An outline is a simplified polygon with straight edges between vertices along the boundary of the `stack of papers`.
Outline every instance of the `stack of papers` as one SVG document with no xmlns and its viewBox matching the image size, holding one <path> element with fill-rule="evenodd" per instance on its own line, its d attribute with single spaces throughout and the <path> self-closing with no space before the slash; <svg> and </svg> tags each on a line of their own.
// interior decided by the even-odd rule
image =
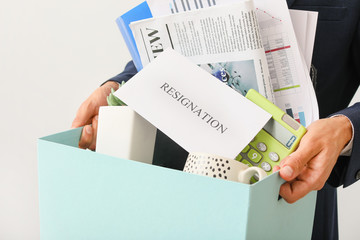
<svg viewBox="0 0 360 240">
<path fill-rule="evenodd" d="M 222 83 L 216 78 L 212 76 L 185 57 L 173 50 L 167 49 L 153 61 L 114 93 L 118 97 L 134 110 L 164 133 L 187 151 L 209 153 L 234 159 L 256 135 L 268 121 L 272 117 L 269 113 Z"/>
<path fill-rule="evenodd" d="M 190 59 L 237 91 L 244 95 L 248 89 L 253 88 L 257 90 L 299 122 L 305 126 L 318 119 L 318 108 L 315 94 L 309 74 L 317 17 L 317 13 L 305 11 L 289 10 L 285 0 L 270 1 L 266 0 L 243 1 L 233 0 L 212 0 L 208 1 L 196 0 L 148 0 L 142 4 L 142 8 L 149 9 L 151 13 L 146 16 L 137 16 L 138 20 L 144 20 L 132 22 L 130 26 L 136 47 L 141 63 L 135 64 L 145 66 L 168 47 L 172 48 Z"/>
</svg>

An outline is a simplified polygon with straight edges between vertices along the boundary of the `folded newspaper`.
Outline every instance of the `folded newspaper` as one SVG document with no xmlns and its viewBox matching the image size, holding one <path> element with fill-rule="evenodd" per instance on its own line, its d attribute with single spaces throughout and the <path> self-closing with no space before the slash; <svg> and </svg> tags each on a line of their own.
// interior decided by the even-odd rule
<svg viewBox="0 0 360 240">
<path fill-rule="evenodd" d="M 295 119 L 305 126 L 318 119 L 318 108 L 315 94 L 309 74 L 317 19 L 317 12 L 288 10 L 286 0 L 214 0 L 210 1 L 148 0 L 129 11 L 116 20 L 127 44 L 132 46 L 130 52 L 137 57 L 134 61 L 140 64 L 139 50 L 144 66 L 157 56 L 167 47 L 175 49 L 239 92 L 243 94 L 250 88 L 256 89 Z M 261 48 L 265 51 L 266 59 L 259 52 Z M 131 24 L 132 32 L 129 27 L 129 22 Z M 242 9 L 236 13 L 235 9 Z M 213 11 L 207 12 L 210 7 Z M 269 74 L 270 84 L 267 79 Z M 253 82 L 250 78 L 256 78 Z M 141 19 L 149 20 L 137 21 Z"/>
<path fill-rule="evenodd" d="M 264 48 L 262 44 L 260 33 L 254 6 L 252 1 L 241 1 L 230 6 L 226 5 L 217 7 L 187 12 L 139 21 L 130 24 L 138 49 L 143 66 L 145 66 L 159 55 L 167 48 L 171 48 L 184 55 L 235 90 L 246 96 L 248 89 L 254 89 L 258 91 L 268 99 L 274 103 L 272 86 L 270 82 L 270 75 Z"/>
</svg>

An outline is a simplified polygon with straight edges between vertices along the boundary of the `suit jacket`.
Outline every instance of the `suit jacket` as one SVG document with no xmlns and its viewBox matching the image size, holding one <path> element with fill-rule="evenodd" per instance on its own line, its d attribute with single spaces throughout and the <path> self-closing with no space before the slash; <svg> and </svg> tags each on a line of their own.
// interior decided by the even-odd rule
<svg viewBox="0 0 360 240">
<path fill-rule="evenodd" d="M 319 106 L 320 117 L 323 118 L 335 114 L 343 114 L 351 120 L 354 128 L 354 137 L 352 153 L 350 157 L 340 157 L 323 189 L 318 192 L 315 215 L 312 239 L 338 239 L 337 197 L 336 188 L 341 185 L 347 187 L 360 179 L 360 148 L 356 147 L 360 145 L 360 102 L 351 107 L 347 107 L 350 102 L 360 83 L 360 1 L 328 0 L 287 0 L 289 8 L 318 11 L 319 15 L 312 63 L 315 74 L 313 75 L 314 85 Z M 154 164 L 182 170 L 188 153 L 160 132 L 158 132 L 154 157 Z M 110 80 L 119 82 L 128 80 L 137 72 L 132 62 L 129 62 L 124 71 Z"/>
</svg>

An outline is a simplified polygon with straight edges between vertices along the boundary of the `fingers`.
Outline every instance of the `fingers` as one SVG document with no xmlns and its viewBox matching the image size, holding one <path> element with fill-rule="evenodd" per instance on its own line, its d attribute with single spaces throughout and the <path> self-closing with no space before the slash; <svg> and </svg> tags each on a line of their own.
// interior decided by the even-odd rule
<svg viewBox="0 0 360 240">
<path fill-rule="evenodd" d="M 352 133 L 351 126 L 348 126 L 347 119 L 339 117 L 319 120 L 310 125 L 307 132 L 301 140 L 298 149 L 280 163 L 280 176 L 287 182 L 282 185 L 280 189 L 280 194 L 287 202 L 292 203 L 303 197 L 312 190 L 321 190 L 329 177 L 341 151 L 350 138 Z M 274 168 L 275 172 L 279 168 Z"/>
<path fill-rule="evenodd" d="M 305 181 L 300 180 L 296 180 L 292 182 L 287 182 L 283 184 L 280 188 L 280 194 L 286 202 L 290 203 L 294 203 L 295 202 L 299 199 L 303 197 L 312 190 L 309 184 Z"/>
<path fill-rule="evenodd" d="M 276 172 L 280 170 L 280 167 L 276 165 L 276 166 L 273 167 L 273 172 Z"/>
<path fill-rule="evenodd" d="M 107 102 L 106 98 L 111 92 L 111 88 L 118 89 L 118 84 L 114 82 L 109 81 L 102 86 L 96 89 L 81 105 L 77 112 L 75 119 L 74 119 L 72 124 L 72 128 L 83 126 L 87 124 L 91 124 L 92 123 L 92 119 L 97 115 L 100 107 L 102 106 L 106 106 Z"/>
<path fill-rule="evenodd" d="M 72 123 L 72 128 L 76 128 L 82 126 L 84 126 L 81 137 L 79 143 L 79 148 L 95 150 L 96 145 L 97 127 L 97 117 L 99 110 L 100 106 L 106 106 L 107 102 L 106 98 L 110 93 L 113 87 L 116 91 L 119 87 L 119 84 L 115 82 L 109 81 L 104 84 L 98 88 L 89 96 L 87 100 L 82 103 Z"/>
<path fill-rule="evenodd" d="M 90 124 L 93 117 L 96 113 L 93 108 L 91 102 L 92 101 L 85 101 L 80 107 L 78 110 L 76 115 L 72 123 L 72 124 L 71 128 L 75 128 L 86 125 L 86 124 Z"/>
<path fill-rule="evenodd" d="M 86 125 L 85 127 L 84 125 L 79 143 L 79 148 L 86 149 L 90 146 L 93 140 L 93 133 L 92 126 L 90 125 Z"/>
<path fill-rule="evenodd" d="M 318 190 L 322 189 L 331 172 L 333 167 L 333 164 L 338 156 L 329 154 L 328 151 L 322 151 L 308 161 L 306 165 L 302 170 L 296 177 L 296 178 L 283 184 L 280 189 L 280 194 L 288 203 L 293 203 L 303 197 L 308 193 L 314 190 Z"/>
<path fill-rule="evenodd" d="M 279 168 L 275 168 L 274 170 L 278 170 L 280 167 L 279 173 L 282 178 L 287 181 L 287 182 L 282 185 L 280 189 L 280 194 L 283 198 L 283 199 L 289 203 L 293 203 L 303 197 L 308 193 L 313 190 L 316 184 L 316 180 L 318 176 L 320 176 L 318 172 L 313 170 L 313 165 L 314 159 L 319 157 L 319 153 L 322 148 L 313 140 L 312 135 L 305 135 L 302 139 L 300 143 L 298 148 L 291 154 L 287 157 L 281 161 Z"/>
<path fill-rule="evenodd" d="M 295 179 L 304 169 L 310 160 L 314 158 L 321 150 L 318 146 L 314 145 L 314 142 L 311 141 L 311 138 L 309 138 L 305 135 L 300 143 L 298 149 L 291 154 L 282 161 L 280 165 L 280 175 L 283 179 L 287 181 L 291 181 Z"/>
<path fill-rule="evenodd" d="M 79 148 L 86 149 L 95 150 L 96 146 L 97 129 L 98 121 L 98 116 L 96 115 L 93 119 L 92 124 L 91 124 L 84 126 L 79 143 Z"/>
<path fill-rule="evenodd" d="M 309 192 L 322 189 L 326 181 L 328 174 L 318 170 L 317 168 L 312 168 L 307 166 L 300 174 L 297 178 L 292 181 L 283 184 L 280 189 L 280 195 L 289 203 L 293 203 L 307 195 Z"/>
<path fill-rule="evenodd" d="M 92 130 L 93 134 L 92 141 L 89 147 L 88 147 L 89 149 L 94 151 L 96 148 L 97 133 L 98 121 L 98 115 L 97 115 L 93 118 L 92 125 Z"/>
</svg>

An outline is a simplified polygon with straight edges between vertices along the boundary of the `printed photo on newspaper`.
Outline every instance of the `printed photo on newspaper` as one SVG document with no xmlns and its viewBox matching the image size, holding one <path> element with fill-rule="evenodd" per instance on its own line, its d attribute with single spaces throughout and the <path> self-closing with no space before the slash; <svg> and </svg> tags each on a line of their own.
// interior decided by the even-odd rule
<svg viewBox="0 0 360 240">
<path fill-rule="evenodd" d="M 252 88 L 259 92 L 272 102 L 274 102 L 272 86 L 264 48 L 262 44 L 258 22 L 255 9 L 252 1 L 242 1 L 229 5 L 225 5 L 191 11 L 170 15 L 148 19 L 132 23 L 130 27 L 133 33 L 143 66 L 145 66 L 159 55 L 167 48 L 171 48 L 185 56 L 198 65 L 229 86 L 243 95 L 246 95 L 247 91 Z"/>
<path fill-rule="evenodd" d="M 307 126 L 319 117 L 317 101 L 308 70 L 303 60 L 302 52 L 310 65 L 314 39 L 314 36 L 302 40 L 306 42 L 306 49 L 300 49 L 302 39 L 298 39 L 293 29 L 306 26 L 306 28 L 299 36 L 304 38 L 304 32 L 312 31 L 313 33 L 309 32 L 308 36 L 315 34 L 316 22 L 317 15 L 306 11 L 305 17 L 301 14 L 301 24 L 293 25 L 296 16 L 293 12 L 289 12 L 286 0 L 253 0 L 258 21 L 262 43 L 265 49 L 270 73 L 272 87 L 274 91 L 275 104 L 303 125 Z M 213 8 L 224 5 L 249 0 L 212 0 L 208 1 L 198 0 L 147 0 L 153 16 L 156 17 L 194 11 L 198 9 Z"/>
</svg>

